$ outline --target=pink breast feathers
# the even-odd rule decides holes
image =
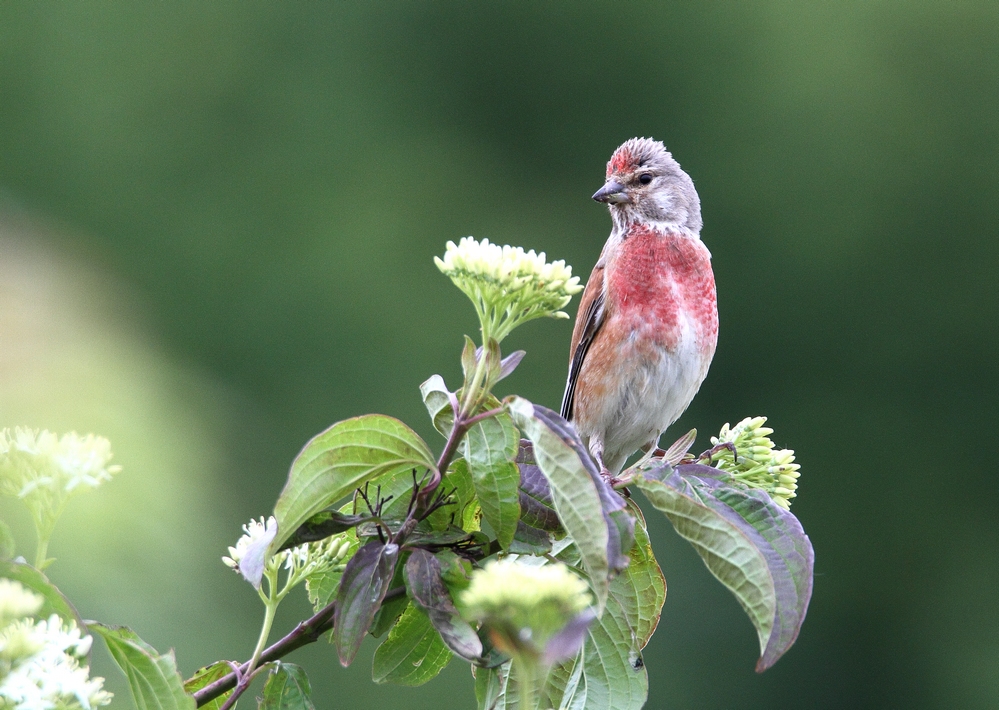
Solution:
[[[682,319],[692,324],[699,350],[706,354],[714,353],[718,327],[715,285],[708,251],[698,239],[669,232],[663,233],[641,224],[631,228],[608,267],[608,288],[616,295],[610,301],[617,304],[621,314],[634,330],[643,331],[660,345],[668,349],[675,349],[682,334]]]

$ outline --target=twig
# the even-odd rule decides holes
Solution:
[[[303,646],[316,642],[323,634],[332,629],[335,606],[335,600],[307,620],[301,622],[287,635],[263,651],[259,660],[260,665],[279,659]],[[199,708],[237,686],[237,672],[234,671],[195,692],[193,695]],[[405,587],[397,587],[387,592],[383,601],[389,601],[406,595]],[[238,674],[244,674],[249,668],[249,661],[239,665]]]

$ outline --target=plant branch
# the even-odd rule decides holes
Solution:
[[[303,646],[316,642],[323,634],[333,628],[333,621],[336,603],[334,601],[306,620],[301,622],[288,634],[261,653],[259,659],[261,665],[279,659]],[[250,666],[248,661],[239,665],[239,672],[234,671],[193,693],[198,708],[237,686],[239,676],[247,672]],[[404,596],[406,592],[405,587],[398,587],[388,591],[382,603]]]

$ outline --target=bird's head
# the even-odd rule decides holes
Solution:
[[[699,199],[691,179],[680,167],[660,141],[644,138],[634,138],[625,142],[615,151],[607,165],[606,182],[593,196],[594,200],[608,204],[616,226],[623,227],[635,222],[656,223],[682,228],[697,235],[702,225]]]

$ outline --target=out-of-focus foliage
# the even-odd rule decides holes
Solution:
[[[7,216],[0,245],[0,423],[105,434],[125,471],[105,490],[71,505],[50,546],[54,579],[87,616],[129,625],[158,649],[176,648],[184,675],[219,657],[248,657],[257,621],[254,596],[218,561],[243,521],[268,511],[300,446],[334,421],[371,411],[426,422],[416,383],[451,362],[446,381],[461,380],[454,354],[476,322],[431,262],[442,241],[468,235],[544,248],[586,275],[610,227],[606,214],[590,201],[612,148],[635,134],[662,138],[698,185],[719,291],[721,337],[710,375],[676,433],[697,425],[703,433],[743,412],[762,411],[808,467],[807,493],[793,506],[815,544],[817,578],[808,621],[793,651],[761,677],[751,671],[755,637],[738,606],[663,522],[650,518],[650,537],[671,586],[659,632],[643,653],[651,676],[650,707],[994,707],[999,700],[998,567],[997,487],[986,463],[996,416],[997,287],[999,154],[999,6],[993,2],[777,3],[529,3],[479,4],[63,3],[20,0],[0,5],[0,183],[8,216],[23,207],[61,226],[43,231]],[[371,685],[367,662],[341,670],[332,648],[317,644],[290,659],[309,668],[318,707],[348,696],[353,707],[471,705],[473,693],[457,664],[419,690]],[[557,404],[564,381],[569,323],[521,328],[505,346],[529,351],[507,387],[540,403]],[[30,540],[30,523],[3,509],[19,540]],[[419,432],[433,447],[441,442],[427,423]],[[291,598],[275,626],[294,620]],[[94,672],[115,674],[97,653]]]

